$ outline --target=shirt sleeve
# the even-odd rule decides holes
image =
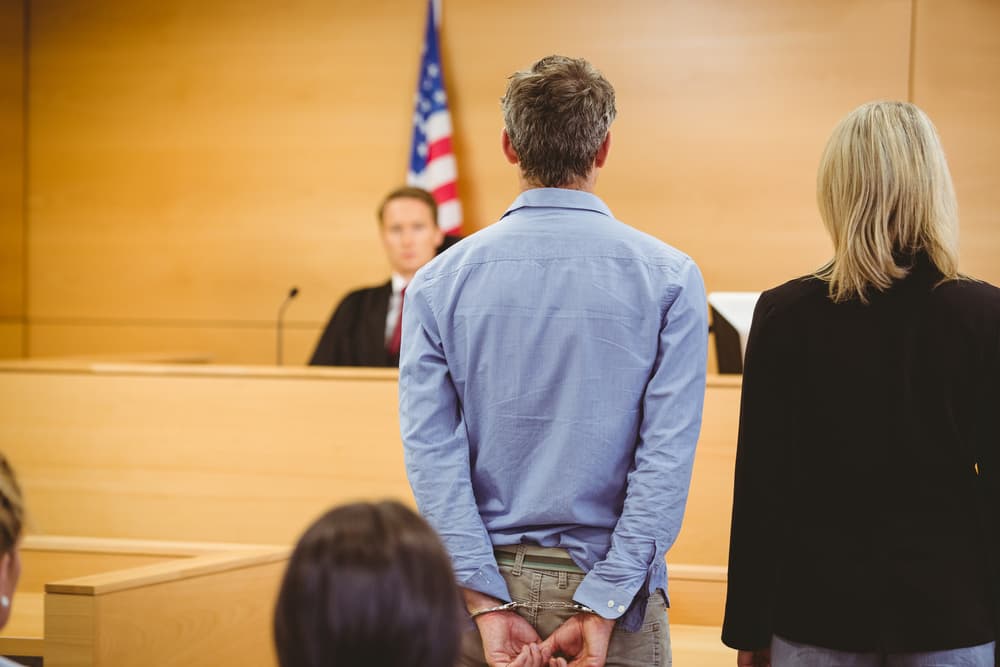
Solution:
[[[489,536],[479,514],[471,481],[468,437],[462,406],[445,358],[439,328],[427,292],[426,285],[419,273],[408,286],[403,312],[399,382],[400,423],[407,474],[420,512],[438,533],[451,557],[459,585],[510,602],[509,591],[499,572]]]
[[[632,469],[628,476],[626,494],[621,516],[612,534],[610,552],[586,576],[574,595],[574,600],[591,608],[604,618],[619,618],[631,607],[634,598],[645,601],[646,595],[636,596],[659,568],[665,568],[664,556],[678,535],[687,499],[696,444],[699,435],[705,391],[707,340],[707,302],[701,274],[694,262],[688,259],[677,274],[673,293],[667,295],[668,306],[661,325],[657,355],[642,401],[643,415]],[[623,621],[624,630],[633,630],[633,615],[641,624],[642,613],[630,614]]]
[[[724,643],[732,648],[750,650],[766,648],[771,642],[776,569],[773,537],[775,472],[777,453],[788,438],[788,403],[782,392],[789,385],[783,371],[782,352],[789,349],[782,342],[780,328],[775,326],[770,296],[766,291],[756,305],[747,347],[743,378],[734,488],[726,606],[722,637]]]

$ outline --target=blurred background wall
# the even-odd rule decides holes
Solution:
[[[287,313],[285,361],[304,363],[333,305],[350,289],[387,278],[374,210],[383,193],[406,179],[414,91],[427,3],[422,0],[169,0],[14,0],[0,4],[0,356],[108,355],[200,350],[226,363],[273,363],[276,309],[293,284],[302,291]],[[709,290],[760,290],[813,270],[828,257],[830,248],[814,205],[814,179],[820,153],[834,124],[857,104],[874,99],[908,99],[923,107],[937,124],[954,173],[961,211],[963,271],[997,283],[1000,275],[1000,3],[989,0],[760,0],[754,2],[634,0],[617,3],[577,0],[444,1],[441,40],[467,234],[491,224],[517,194],[516,173],[501,157],[499,99],[509,74],[552,52],[586,57],[602,70],[617,89],[618,109],[611,156],[597,189],[618,218],[688,252],[701,265]]]

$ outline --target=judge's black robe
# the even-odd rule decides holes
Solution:
[[[398,358],[386,350],[385,338],[386,320],[393,286],[390,281],[380,286],[360,289],[349,293],[337,307],[329,320],[310,360],[309,365],[391,367],[398,367]]]

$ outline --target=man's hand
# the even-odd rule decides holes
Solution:
[[[742,650],[738,650],[737,663],[737,667],[770,667],[770,648],[765,649],[760,649],[752,651]]]
[[[593,613],[579,613],[570,618],[555,630],[542,644],[542,653],[553,656],[549,662],[549,667],[603,667],[607,656],[608,647],[615,621],[603,618]]]
[[[545,653],[540,645],[541,640],[534,628],[522,617],[511,611],[499,611],[482,615],[475,618],[482,640],[486,662],[491,667],[544,667],[552,653]]]
[[[490,667],[545,667],[552,654],[541,647],[541,639],[533,627],[519,615],[512,611],[495,611],[475,617],[476,622],[482,641],[486,661]],[[503,602],[469,589],[463,589],[466,605],[470,612],[499,606]]]

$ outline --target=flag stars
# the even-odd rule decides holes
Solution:
[[[433,95],[435,102],[439,104],[444,104],[446,100],[446,95],[444,91],[439,89],[439,90],[435,91]]]
[[[417,147],[417,153],[422,157],[427,157],[428,149],[426,143],[420,143]]]
[[[440,72],[439,68],[435,63],[430,63],[427,67],[427,72],[430,77],[436,77]]]

